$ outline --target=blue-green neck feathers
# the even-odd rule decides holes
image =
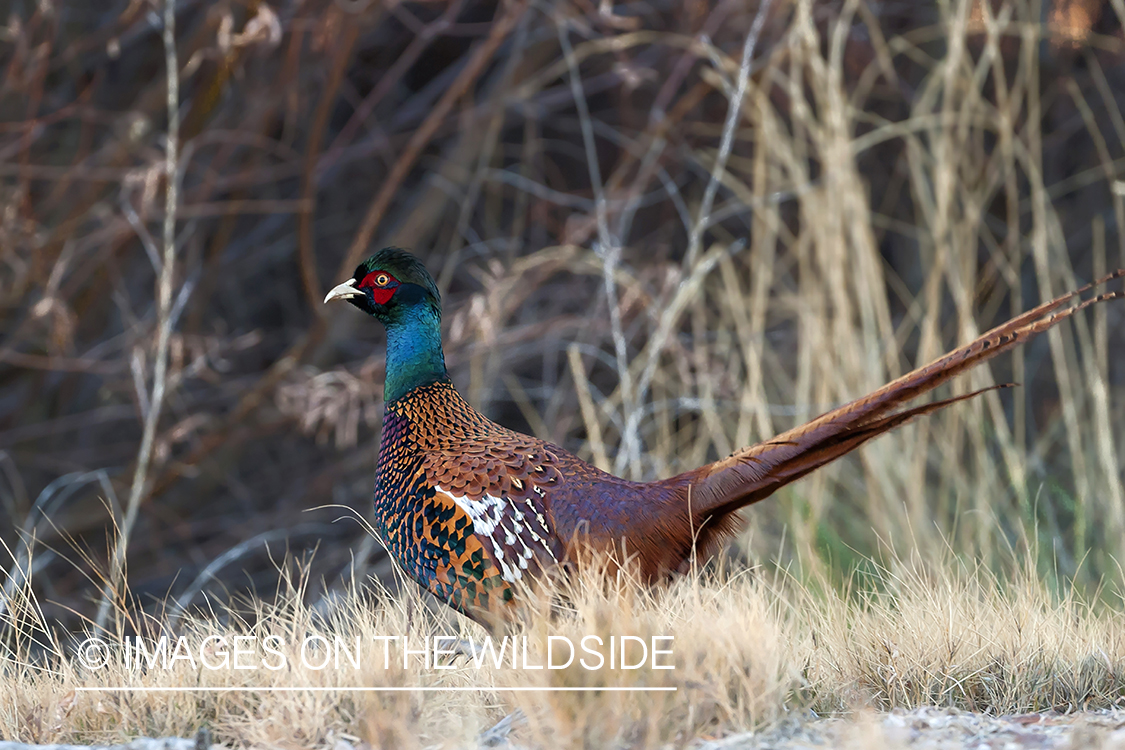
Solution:
[[[441,342],[440,321],[440,312],[425,301],[395,310],[395,314],[384,320],[387,336],[384,401],[389,402],[396,400],[417,387],[448,379]]]

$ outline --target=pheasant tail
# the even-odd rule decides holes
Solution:
[[[720,520],[730,512],[768,497],[782,487],[908,421],[991,390],[1012,385],[1004,384],[897,412],[903,404],[951,380],[955,376],[1034,337],[1093,304],[1125,296],[1122,292],[1106,292],[1067,307],[1097,286],[1125,275],[1124,268],[1083,287],[1051,300],[991,330],[967,344],[861,398],[844,405],[768,441],[738,451],[727,458],[674,478],[690,488],[695,521]]]

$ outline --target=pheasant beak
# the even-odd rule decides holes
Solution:
[[[324,304],[335,299],[345,299],[358,296],[363,296],[363,292],[355,288],[356,279],[348,279],[348,280],[336,286],[330,290],[324,299]]]

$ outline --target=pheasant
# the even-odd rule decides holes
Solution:
[[[645,483],[624,480],[600,470],[554,444],[507,429],[482,416],[457,392],[446,371],[440,332],[441,301],[435,281],[416,257],[398,248],[383,248],[358,266],[353,277],[333,288],[323,301],[343,299],[379,320],[386,327],[385,410],[374,489],[375,529],[401,568],[440,600],[485,625],[508,612],[520,586],[561,565],[571,564],[586,551],[611,553],[625,548],[645,580],[654,581],[685,570],[695,553],[706,554],[737,528],[736,512],[901,424],[992,389],[982,390],[902,410],[898,407],[974,366],[1033,337],[1092,304],[1123,296],[1123,292],[1108,292],[1068,305],[1096,286],[1125,275],[1125,269],[1028,311],[969,343],[871,393],[757,445],[741,449],[726,458],[664,480]]]

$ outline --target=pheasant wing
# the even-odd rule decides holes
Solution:
[[[437,579],[484,594],[494,590],[504,602],[513,596],[512,586],[528,575],[532,576],[564,559],[564,549],[550,523],[550,490],[561,481],[557,457],[546,444],[512,433],[510,440],[498,440],[495,435],[462,441],[457,445],[429,454],[422,464],[427,483],[435,492],[433,504],[444,509],[447,521],[445,526],[460,554],[450,556],[449,563],[437,571]],[[488,609],[488,597],[470,596],[466,604]],[[481,548],[487,560],[482,564],[471,556]]]

